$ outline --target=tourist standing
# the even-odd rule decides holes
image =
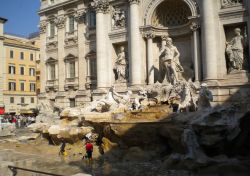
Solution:
[[[61,145],[60,148],[59,155],[66,156],[65,150],[66,144],[67,143],[63,140]]]
[[[92,163],[92,158],[93,148],[93,144],[91,144],[91,143],[88,139],[85,146],[86,152],[86,156],[90,165],[91,161]]]

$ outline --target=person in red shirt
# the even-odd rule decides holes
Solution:
[[[90,161],[88,162],[92,161],[92,157],[93,147],[93,143],[92,145],[88,139],[85,146],[86,152],[86,158]]]

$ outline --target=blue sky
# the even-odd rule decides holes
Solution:
[[[2,17],[7,19],[9,20],[5,23],[4,32],[7,33],[15,34],[20,35],[27,36],[31,33],[39,31],[38,30],[39,17],[37,13],[40,7],[40,0],[0,0],[0,17]]]

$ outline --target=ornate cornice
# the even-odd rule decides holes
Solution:
[[[46,33],[47,25],[47,21],[41,21],[39,25],[39,28],[40,34]]]
[[[100,13],[104,13],[108,12],[109,8],[109,1],[107,0],[93,0],[93,2],[91,2],[90,6],[94,9],[95,9],[98,14],[98,12]]]
[[[61,17],[57,17],[55,20],[55,23],[58,28],[61,29],[65,27],[66,18],[63,16],[59,16]]]
[[[129,3],[132,4],[139,4],[140,2],[140,0],[129,0]]]

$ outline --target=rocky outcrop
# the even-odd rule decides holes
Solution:
[[[15,135],[15,133],[16,127],[14,123],[0,123],[0,137],[6,136]]]

